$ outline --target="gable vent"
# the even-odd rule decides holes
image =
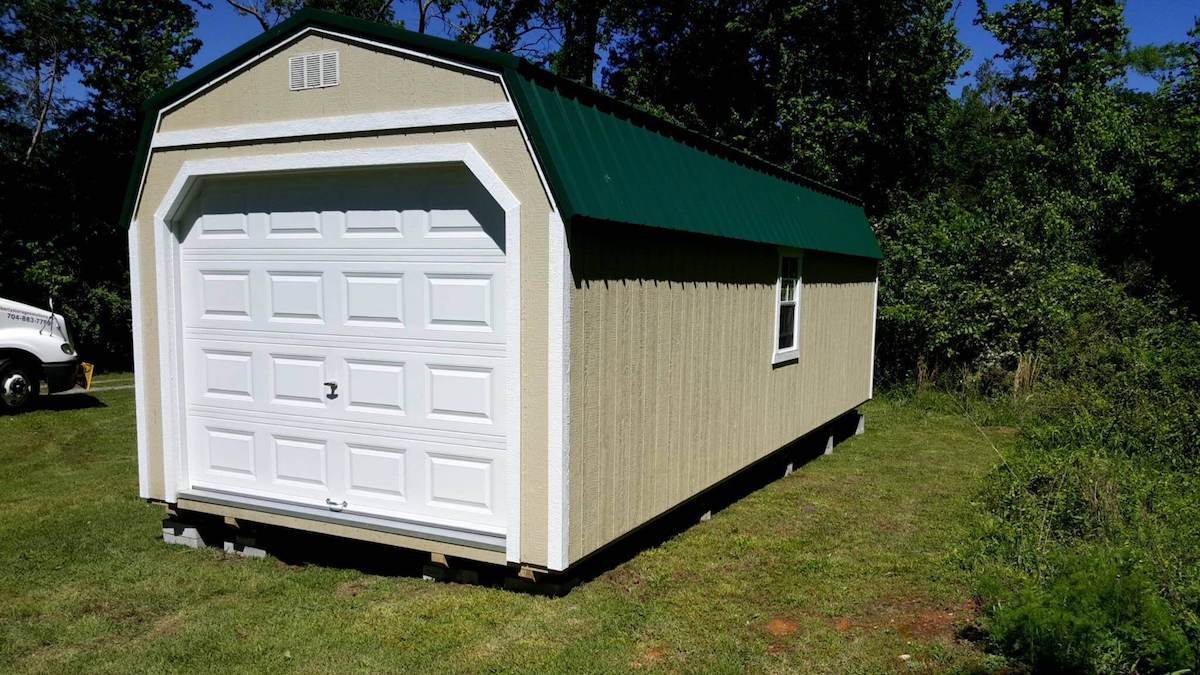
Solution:
[[[316,88],[335,86],[340,83],[340,65],[338,51],[293,56],[289,58],[289,89],[293,91]]]

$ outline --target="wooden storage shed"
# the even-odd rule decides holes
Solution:
[[[857,200],[632,109],[514,57],[393,28],[306,10],[151,99],[127,202],[136,365],[140,495],[188,514],[210,514],[403,546],[438,554],[557,572],[871,398],[878,246]]]

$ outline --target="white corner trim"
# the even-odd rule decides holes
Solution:
[[[521,560],[521,524],[523,511],[521,500],[521,482],[523,466],[521,460],[522,377],[521,360],[522,343],[521,304],[521,223],[519,202],[477,152],[469,145],[470,152],[464,161],[472,172],[505,211],[506,326],[507,332],[506,348],[508,352],[509,366],[506,376],[507,396],[506,413],[510,421],[506,444],[510,470],[506,478],[508,502],[506,542],[506,561],[519,564]]]
[[[876,332],[878,299],[879,279],[877,275],[874,282],[874,288],[872,304],[872,313],[871,338],[869,375],[868,390],[868,398],[873,398],[873,390],[875,366],[876,354]]]
[[[128,229],[129,275],[133,341],[134,383],[139,496],[144,499],[150,499],[149,452],[147,425],[145,357],[143,337],[144,328],[141,298],[141,285],[139,255],[139,224],[135,219]]]
[[[163,218],[157,212],[154,219],[156,309],[158,345],[160,423],[162,430],[163,499],[169,503],[177,502],[178,482],[186,483],[185,462],[181,461],[184,451],[183,441],[185,426],[180,393],[182,385],[182,351],[179,344],[181,320],[179,304],[177,255],[178,245]]]
[[[400,165],[462,163],[505,212],[505,253],[506,277],[516,282],[506,284],[506,319],[509,327],[506,345],[509,363],[506,411],[511,423],[505,446],[509,461],[507,520],[505,531],[507,561],[520,563],[520,475],[521,471],[520,320],[520,202],[471,144],[459,143],[220,158],[184,161],[154,215],[155,228],[159,347],[161,370],[166,501],[177,501],[179,485],[188,486],[184,427],[182,350],[179,338],[182,314],[179,284],[179,243],[172,234],[174,221],[183,211],[196,187],[205,177],[348,168],[377,167]]]
[[[569,466],[570,444],[570,260],[564,225],[559,212],[551,211],[549,219],[549,255],[548,420],[548,537],[547,565],[550,570],[561,571],[569,567]]]
[[[508,122],[517,120],[516,108],[509,102],[500,102],[421,109],[389,111],[374,113],[193,129],[155,133],[150,145],[154,149],[246,142],[333,135]]]

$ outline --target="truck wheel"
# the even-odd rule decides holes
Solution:
[[[12,360],[0,360],[0,406],[15,412],[27,410],[33,407],[40,392],[40,382],[36,374],[36,370],[21,362]]]

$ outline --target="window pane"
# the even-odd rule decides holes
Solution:
[[[780,302],[790,302],[795,300],[795,285],[796,283],[794,279],[782,279],[780,283]]]
[[[795,313],[796,309],[795,305],[782,305],[779,309],[779,325],[778,348],[781,350],[793,348],[794,344]]]

